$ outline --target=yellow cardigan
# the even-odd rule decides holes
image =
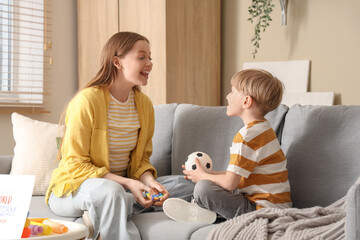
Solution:
[[[90,87],[79,92],[68,105],[65,121],[66,130],[61,147],[61,153],[62,157],[57,168],[53,172],[46,194],[45,200],[47,204],[51,191],[56,197],[68,196],[80,186],[83,181],[89,178],[100,178],[109,172],[109,150],[108,141],[107,118],[108,107],[111,97],[107,87]],[[152,138],[154,131],[154,110],[150,99],[144,94],[139,91],[135,90],[135,102],[139,116],[141,126],[139,132],[136,148],[131,152],[129,164],[127,171],[127,177],[135,179],[139,179],[144,172],[151,171],[156,179],[156,170],[151,164],[149,159],[152,152]]]

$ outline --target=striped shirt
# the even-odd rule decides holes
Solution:
[[[127,99],[125,102],[121,102],[116,99],[112,96],[109,104],[107,120],[108,121],[109,155],[110,168],[110,172],[117,174],[121,176],[126,176],[126,173],[128,166],[130,158],[130,152],[136,147],[138,135],[138,132],[140,128],[140,123],[139,118],[134,99],[134,94],[133,90],[131,90]]]
[[[230,151],[230,162],[227,170],[242,176],[238,185],[240,192],[246,195],[249,200],[257,205],[257,209],[264,207],[271,207],[286,208],[292,206],[290,191],[290,185],[288,179],[288,171],[286,167],[287,161],[274,131],[268,121],[254,121],[243,127],[235,136]]]

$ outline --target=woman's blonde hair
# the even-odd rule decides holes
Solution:
[[[259,107],[263,114],[265,114],[273,110],[279,106],[282,100],[283,93],[284,87],[282,82],[267,71],[260,69],[247,69],[239,72],[234,75],[231,80],[231,84],[240,92],[253,98]]]

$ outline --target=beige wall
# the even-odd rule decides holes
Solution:
[[[281,17],[279,4],[278,0],[272,0],[276,5],[270,28],[262,36],[261,47],[255,61],[277,61],[311,59],[311,78],[309,86],[311,91],[331,91],[336,93],[336,104],[360,104],[359,90],[360,86],[359,72],[360,60],[360,13],[360,2],[356,0],[339,1],[335,0],[289,0],[288,13],[288,26],[281,26]],[[77,88],[77,65],[76,0],[53,0],[53,50],[54,62],[52,76],[51,95],[48,102],[52,106],[50,114],[24,114],[34,119],[56,123],[64,105],[73,95]],[[246,19],[248,18],[247,7],[251,0],[222,0],[222,97],[224,106],[226,103],[225,97],[230,88],[230,78],[235,72],[240,70],[243,62],[248,61],[253,61],[251,53],[253,49],[250,41],[252,34],[252,26]],[[9,114],[0,113],[0,155],[7,154],[13,154],[14,142],[12,135],[12,126]]]
[[[273,0],[275,7],[269,29],[263,33],[259,51],[254,61],[281,61],[311,59],[311,72],[309,86],[309,91],[324,92],[328,91],[336,93],[335,104],[360,105],[360,78],[359,74],[360,62],[360,1],[356,0],[339,1],[335,0],[288,0],[288,26],[281,26],[281,17],[279,1]],[[250,4],[251,0],[222,0],[222,29],[223,33],[222,40],[222,81],[223,85],[222,94],[222,104],[226,105],[225,97],[230,89],[230,79],[235,72],[240,71],[243,63],[253,61],[252,56],[253,47],[250,42],[253,32],[253,26],[246,20],[249,16],[247,9]]]
[[[65,103],[73,96],[77,89],[77,46],[76,13],[76,0],[64,0],[60,1],[56,0],[52,0],[51,3],[53,15],[52,20],[52,32],[53,48],[52,50],[54,61],[50,78],[50,90],[51,94],[48,100],[51,107],[51,113],[37,114],[22,114],[31,118],[48,122],[57,123],[61,112]],[[9,113],[0,113],[0,155],[13,154],[14,142],[12,133],[11,114]]]

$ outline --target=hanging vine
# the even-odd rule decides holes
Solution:
[[[272,5],[272,0],[252,0],[252,2],[248,9],[250,16],[251,17],[247,19],[252,23],[255,23],[254,30],[254,35],[250,42],[252,42],[254,47],[254,51],[252,52],[253,58],[254,60],[260,46],[259,42],[261,39],[260,35],[261,31],[264,32],[269,25],[270,21],[272,21],[270,15],[272,12],[275,5],[273,3]]]

